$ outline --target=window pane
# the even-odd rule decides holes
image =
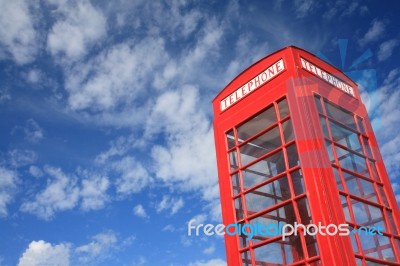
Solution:
[[[391,243],[389,238],[385,236],[381,235],[377,235],[371,236],[361,232],[359,235],[362,248],[364,255],[370,257],[391,261],[395,261],[394,255]],[[367,265],[373,265],[368,263],[367,263]]]
[[[326,119],[324,117],[320,116],[320,121],[322,128],[324,136],[329,139],[330,138],[328,132],[327,126],[326,123]]]
[[[309,257],[311,257],[318,256],[319,254],[316,238],[315,236],[307,235],[306,234],[305,238],[307,249]]]
[[[352,205],[352,209],[354,214],[355,222],[360,225],[363,226],[380,226],[383,231],[386,231],[381,209],[371,205],[352,199],[351,198]]]
[[[382,202],[385,206],[389,206],[386,195],[382,186],[378,185],[378,190],[382,200]]]
[[[272,264],[275,265],[285,265],[290,264],[303,259],[304,257],[301,245],[300,238],[297,236],[293,236],[288,238],[284,241],[282,240],[266,244],[266,245],[254,249],[254,256],[256,261],[256,265],[261,265],[263,266]]]
[[[236,150],[229,152],[229,156],[230,164],[231,171],[233,171],[237,169],[238,167],[237,154]]]
[[[338,189],[342,191],[344,190],[343,187],[342,182],[340,178],[339,172],[337,168],[333,167],[333,169],[332,167],[335,178]]]
[[[355,254],[359,253],[359,251],[357,243],[355,238],[355,234],[351,233],[349,235],[351,242],[353,251]],[[351,231],[349,232],[352,232],[354,228],[350,226],[347,228]]]
[[[267,109],[261,113],[257,115],[237,128],[238,139],[239,143],[240,143],[253,136],[257,133],[271,125],[277,121],[275,110],[273,106],[272,106]]]
[[[230,149],[235,146],[235,143],[233,130],[230,130],[226,135],[228,149]]]
[[[289,166],[289,168],[291,168],[300,164],[298,155],[296,146],[294,143],[292,144],[286,148],[288,160]]]
[[[292,181],[295,194],[295,195],[299,195],[305,193],[305,187],[303,178],[301,170],[297,170],[297,171],[291,173]]]
[[[338,156],[338,160],[341,166],[342,167],[347,169],[358,173],[367,177],[369,177],[369,173],[366,164],[365,159],[357,155],[356,154],[341,148],[337,146],[335,146],[337,155]]]
[[[371,149],[369,143],[368,138],[364,137],[363,138],[364,145],[365,147],[366,153],[365,155],[371,158],[373,158]]]
[[[340,194],[340,198],[346,221],[350,222],[352,221],[350,215],[348,204],[345,196],[341,195]]]
[[[374,162],[370,160],[368,160],[370,166],[372,177],[375,180],[380,182],[380,180],[376,166]]]
[[[282,124],[282,128],[284,136],[285,142],[287,143],[294,139],[294,132],[292,127],[291,120],[288,120],[283,123]]]
[[[338,124],[334,122],[330,121],[330,126],[333,140],[338,143],[343,145],[353,150],[358,152],[362,152],[360,142],[357,134],[351,131],[346,129]]]
[[[285,176],[273,182],[265,185],[252,191],[245,194],[246,204],[248,215],[250,215],[254,213],[270,207],[277,204],[290,198],[290,192],[287,177]]]
[[[360,132],[364,134],[365,134],[365,129],[363,123],[363,119],[357,116],[357,120]]]
[[[239,193],[240,191],[240,183],[239,174],[235,173],[237,174],[235,174],[231,176],[232,182],[233,194],[235,195]]]
[[[332,143],[329,141],[325,141],[326,145],[329,158],[330,162],[332,163],[336,162],[335,161],[332,150]]]
[[[318,96],[316,96],[314,97],[318,112],[322,114],[323,113],[321,104],[320,99],[320,97]]]
[[[343,176],[349,193],[366,199],[378,203],[378,202],[375,190],[372,183],[363,179],[357,177],[351,174],[344,171],[343,172]]]
[[[284,171],[285,170],[284,159],[281,151],[267,157],[260,161],[248,167],[242,171],[243,178],[244,188],[247,189],[276,175]]]
[[[391,229],[391,233],[394,234],[398,234],[398,232],[394,222],[394,218],[393,217],[392,212],[388,211],[386,211],[388,223],[388,227]]]
[[[287,116],[288,114],[289,116],[288,104],[287,106],[287,101],[288,100],[284,99],[278,103],[279,110],[280,116],[281,119]]]
[[[242,253],[242,266],[252,266],[251,258],[250,253],[250,251],[246,251]]]
[[[239,197],[234,200],[234,201],[236,213],[236,219],[239,220],[243,219],[243,214],[244,210],[243,209],[243,205],[241,199],[241,197]]]
[[[308,203],[307,198],[304,197],[297,201],[297,204],[302,224],[306,225],[310,223],[312,219],[311,220],[311,215]]]
[[[240,151],[241,161],[243,166],[250,162],[275,149],[281,146],[281,141],[278,127],[274,127],[269,131],[245,144],[244,146],[240,147]]]
[[[324,100],[326,109],[327,115],[337,121],[357,131],[357,128],[354,119],[353,114],[347,111],[342,108],[330,103],[326,100]]]

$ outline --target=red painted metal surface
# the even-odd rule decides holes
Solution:
[[[379,226],[383,228],[382,235],[369,236],[352,234],[348,236],[328,235],[304,236],[300,230],[297,236],[291,236],[283,242],[281,236],[254,238],[250,241],[244,241],[237,236],[225,235],[227,265],[400,265],[400,217],[399,210],[366,109],[362,102],[355,83],[339,70],[304,50],[292,46],[280,50],[260,60],[241,73],[213,99],[215,140],[223,220],[224,225],[235,223],[293,223],[330,225],[348,224],[353,228]]]

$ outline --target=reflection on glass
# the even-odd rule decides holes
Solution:
[[[303,178],[301,170],[297,170],[297,171],[291,173],[293,188],[296,196],[301,194],[305,193],[305,187]]]
[[[243,166],[250,162],[275,149],[281,146],[281,141],[278,127],[275,127],[258,137],[252,140],[241,147],[240,148],[240,153],[241,161]]]
[[[241,199],[241,197],[239,197],[235,199],[234,202],[236,213],[236,219],[239,220],[243,219],[243,212],[244,214],[243,205]]]
[[[304,257],[301,245],[300,238],[297,236],[293,236],[288,238],[284,241],[276,241],[254,249],[254,256],[256,261],[256,265],[285,265],[293,263],[303,259]]]
[[[378,185],[378,190],[382,200],[382,202],[385,206],[389,206],[386,196],[386,195],[382,186]]]
[[[240,183],[239,174],[237,173],[231,176],[232,182],[233,194],[235,195],[239,193],[240,191]]]
[[[371,170],[372,178],[379,182],[380,182],[380,180],[377,169],[375,163],[371,160],[367,160],[369,161],[369,165]]]
[[[308,203],[306,196],[297,201],[297,205],[301,220],[301,223],[305,225],[309,224],[312,220],[311,218],[311,214]]]
[[[250,255],[250,251],[245,251],[241,253],[242,257],[241,255],[242,259],[242,266],[252,266],[251,257]]]
[[[378,235],[378,234],[373,236],[362,233],[360,233],[359,236],[361,244],[362,250],[365,256],[371,257],[379,259],[391,261],[395,261],[394,254],[390,240],[388,237],[382,235]]]
[[[329,139],[328,128],[327,130],[326,119],[324,117],[320,116],[320,124],[321,124],[324,136],[324,137]]]
[[[234,151],[229,152],[229,158],[231,171],[233,171],[237,169],[238,167],[237,153],[236,150],[232,150]]]
[[[294,139],[294,132],[292,127],[291,120],[288,120],[283,123],[282,124],[282,128],[284,136],[285,142],[286,143],[287,143]]]
[[[332,170],[333,168],[334,175],[338,189],[342,191],[344,190],[343,187],[342,182],[340,178],[339,172],[337,168],[333,167]]]
[[[290,168],[294,167],[300,164],[298,155],[297,150],[295,143],[292,144],[286,148],[287,154],[288,159],[289,167]]]
[[[332,150],[332,143],[329,141],[325,141],[325,142],[327,149],[328,154],[330,162],[333,163],[335,162]]]
[[[341,166],[342,167],[347,169],[358,173],[367,177],[369,177],[369,174],[368,169],[366,165],[365,159],[354,153],[336,146],[335,145],[337,156],[338,156],[338,160]]]
[[[363,119],[357,116],[357,120],[360,132],[364,134],[365,134],[365,129],[363,123]]]
[[[248,215],[250,215],[277,204],[290,198],[290,193],[289,188],[288,181],[286,176],[285,176],[273,182],[265,185],[245,194],[246,204]]]
[[[362,226],[380,226],[384,232],[385,231],[386,231],[381,209],[371,205],[358,201],[354,199],[351,199],[352,204],[352,208],[355,220],[356,223]]]
[[[377,196],[374,188],[373,183],[370,182],[343,171],[343,176],[349,193],[366,199],[378,203]]]
[[[391,230],[391,233],[394,234],[398,234],[398,232],[395,225],[393,217],[392,212],[388,211],[386,211],[387,216],[388,226]]]
[[[342,108],[331,103],[324,99],[326,111],[328,116],[341,123],[357,131],[357,128],[355,123],[354,118],[352,113]]]
[[[345,128],[334,122],[330,121],[330,127],[332,135],[333,140],[338,143],[343,145],[353,150],[358,152],[362,152],[360,142],[357,134]]]
[[[278,105],[280,116],[281,119],[287,116],[288,114],[289,116],[289,111],[287,103],[287,101],[288,100],[285,99],[281,100],[278,104]]]
[[[273,106],[272,106],[267,109],[261,113],[252,118],[237,128],[238,139],[239,143],[240,143],[260,132],[261,130],[265,129],[277,121],[275,110]]]
[[[317,108],[318,112],[321,114],[323,113],[321,104],[320,99],[320,97],[316,95],[314,98]]]
[[[315,236],[307,235],[306,234],[305,238],[308,254],[309,258],[310,257],[318,256],[319,254],[316,237]]]
[[[363,138],[364,146],[365,146],[366,154],[364,154],[370,158],[373,158],[371,149],[369,143],[368,138],[364,137]]]
[[[359,251],[356,240],[355,235],[356,234],[350,233],[349,237],[350,237],[351,242],[353,251],[355,254],[359,253]],[[348,228],[350,231],[350,232],[355,228],[350,226],[349,226]]]
[[[228,148],[229,149],[233,148],[235,146],[235,142],[233,130],[231,130],[227,132],[226,136]]]
[[[345,220],[351,222],[351,220],[348,204],[345,196],[341,195],[340,194],[341,205],[342,203],[342,208],[344,212],[345,218]]]

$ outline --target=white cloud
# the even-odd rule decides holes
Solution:
[[[37,155],[34,151],[30,150],[26,150],[14,149],[10,151],[9,152],[9,156],[10,164],[15,167],[20,167],[28,165],[33,163],[37,160],[38,156]]]
[[[168,211],[169,210],[171,215],[173,215],[177,213],[184,205],[184,202],[182,198],[174,198],[167,195],[164,195],[161,201],[157,204],[156,208],[157,212],[166,211]]]
[[[118,242],[118,238],[116,234],[111,231],[98,234],[92,237],[92,241],[89,243],[78,247],[74,250],[78,255],[78,260],[82,263],[86,263],[93,262],[93,260],[101,260],[110,256],[110,251],[116,246]]]
[[[62,172],[61,169],[48,166],[46,166],[44,170],[50,177],[46,188],[35,196],[34,200],[24,202],[21,207],[22,211],[31,213],[41,218],[46,219],[52,218],[57,211],[69,210],[73,208],[78,204],[79,196],[79,189],[77,186],[77,179],[74,175],[69,176]]]
[[[204,249],[203,248],[203,253],[207,255],[209,255],[213,253],[214,253],[215,249],[215,245],[213,244],[210,245],[210,246]]]
[[[128,135],[130,136],[124,136],[118,137],[114,142],[113,140],[110,144],[110,148],[106,151],[102,152],[98,155],[96,156],[95,161],[96,163],[103,164],[109,160],[111,158],[124,155],[131,149],[138,145],[139,138],[133,135]]]
[[[47,44],[48,48],[52,55],[65,57],[69,60],[73,60],[78,59],[88,53],[88,49],[90,48],[106,35],[106,19],[100,10],[95,8],[89,1],[73,1],[60,4],[56,12],[59,16],[59,20],[54,24],[48,36]]]
[[[124,196],[134,193],[138,193],[149,184],[150,184],[152,180],[149,174],[142,164],[133,158],[134,157],[127,156],[120,160],[113,163],[113,169],[120,175],[117,179],[115,184],[117,193]]]
[[[38,35],[35,29],[35,25],[37,24],[37,20],[30,11],[35,8],[33,2],[29,1],[19,0],[12,1],[6,0],[1,0],[0,3],[1,8],[0,11],[0,50],[5,50],[13,59],[16,63],[21,64],[29,63],[34,59],[39,47],[39,40]]]
[[[138,216],[136,217],[145,218],[149,218],[149,217],[144,208],[141,204],[136,205],[133,209],[134,215]]]
[[[84,177],[81,182],[81,187],[80,191],[81,203],[80,208],[86,211],[91,210],[95,210],[103,208],[110,199],[106,191],[110,188],[110,183],[108,177],[100,175],[90,173],[83,171],[80,175]]]
[[[373,22],[372,20],[371,26],[365,34],[359,41],[360,45],[365,45],[371,42],[373,42],[377,40],[381,37],[385,30],[385,24],[382,22],[376,19]]]
[[[41,240],[37,241],[32,241],[28,247],[22,255],[19,260],[18,266],[32,266],[49,265],[68,266],[70,263],[70,246],[67,244],[62,244],[54,245]]]
[[[43,130],[34,119],[28,119],[25,123],[25,125],[23,129],[25,134],[25,139],[33,143],[36,143],[43,139],[44,135]]]
[[[397,45],[398,47],[399,41],[397,40],[393,39],[382,43],[379,48],[378,55],[377,55],[379,60],[382,61],[386,60],[387,59],[392,55],[394,48],[396,48]]]
[[[162,231],[175,232],[176,229],[175,228],[172,224],[169,224],[165,226],[162,230]]]
[[[10,170],[0,166],[0,217],[4,217],[8,215],[7,206],[12,200],[14,194],[17,187],[18,178],[16,172],[12,170]]]
[[[69,94],[68,104],[74,110],[79,110],[88,109],[94,111],[109,111],[117,107],[120,109],[126,104],[133,104],[137,98],[141,98],[141,94],[145,93],[144,89],[146,84],[151,80],[158,67],[166,58],[166,54],[164,51],[164,43],[162,39],[149,37],[144,39],[139,42],[128,42],[113,46],[94,58],[83,64],[79,64],[67,73],[66,84],[66,88]]]
[[[32,165],[29,168],[29,172],[32,176],[37,177],[35,178],[41,177],[43,176],[43,172],[39,167]]]
[[[11,100],[11,96],[8,89],[6,88],[0,88],[0,103],[2,103],[8,100]]]
[[[220,259],[210,259],[212,260],[205,261],[203,260],[188,264],[190,265],[188,266],[225,266],[227,265],[225,261]]]
[[[297,16],[298,18],[302,18],[309,14],[314,8],[316,4],[314,1],[315,0],[294,0],[295,12],[296,10]]]

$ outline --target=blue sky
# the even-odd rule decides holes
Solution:
[[[358,83],[373,123],[398,201],[400,197],[400,171],[398,165],[400,158],[400,137],[397,133],[400,126],[400,48],[399,23],[400,5],[397,1],[319,1],[315,0],[245,1],[160,1],[0,0],[0,239],[0,265],[33,265],[46,262],[50,265],[225,265],[225,253],[222,237],[188,237],[186,223],[193,218],[208,223],[220,223],[220,214],[213,137],[211,100],[230,80],[255,61],[284,46],[295,45],[325,57],[355,78]],[[341,57],[340,46],[347,56]]]

